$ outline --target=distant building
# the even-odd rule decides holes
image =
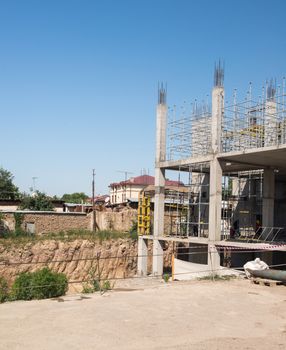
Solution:
[[[116,183],[111,183],[109,187],[110,189],[110,204],[113,205],[124,204],[130,202],[138,202],[138,198],[139,194],[142,190],[148,186],[155,184],[155,177],[148,175],[141,175],[143,176],[133,177],[127,180]],[[166,180],[166,186],[183,186],[183,183],[181,182],[170,180]]]
[[[80,203],[64,203],[64,212],[78,212],[87,213],[91,212],[93,207],[92,198],[86,198],[88,199],[84,203],[78,204]],[[99,195],[95,197],[94,205],[98,210],[100,206],[101,207],[105,206],[110,203],[109,202],[109,196],[107,195]]]
[[[18,210],[21,204],[21,200],[19,199],[11,200],[13,199],[0,199],[0,212],[3,211],[14,211]],[[64,210],[64,202],[65,201],[52,199],[52,203],[54,208],[54,211],[59,212],[63,212]]]

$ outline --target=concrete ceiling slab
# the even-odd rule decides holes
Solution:
[[[286,147],[282,147],[278,148],[266,149],[253,150],[249,150],[242,152],[233,152],[224,154],[220,154],[218,158],[220,161],[222,168],[224,172],[231,172],[253,170],[261,169],[270,168],[276,169],[280,174],[286,174]]]

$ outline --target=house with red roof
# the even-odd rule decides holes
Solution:
[[[144,189],[149,186],[154,186],[155,182],[155,177],[148,175],[140,175],[142,176],[132,177],[128,180],[115,183],[111,183],[109,186],[110,190],[110,204],[113,205],[122,204],[130,202],[138,202],[139,193]],[[166,186],[174,186],[176,187],[181,186],[185,185],[181,182],[166,179]]]

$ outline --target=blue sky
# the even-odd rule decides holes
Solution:
[[[15,175],[15,182],[22,191],[28,191],[34,176],[38,177],[36,184],[38,189],[53,195],[81,191],[90,194],[92,168],[96,168],[96,193],[107,193],[109,183],[124,179],[124,175],[116,170],[127,170],[139,176],[142,168],[149,169],[153,175],[155,140],[155,113],[158,81],[168,82],[168,102],[172,104],[203,99],[211,93],[214,63],[219,57],[225,61],[225,79],[226,93],[230,95],[235,87],[243,93],[251,80],[258,93],[265,79],[273,77],[280,79],[286,74],[286,29],[285,22],[286,4],[285,0],[253,1],[134,0],[89,0],[24,0],[0,0],[0,110],[1,126],[0,149],[0,164]]]

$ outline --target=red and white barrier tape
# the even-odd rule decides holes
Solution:
[[[275,250],[279,249],[286,250],[286,244],[276,245],[268,245],[258,246],[254,247],[253,244],[249,244],[251,245],[240,247],[234,246],[228,245],[230,246],[222,245],[216,245],[216,248],[230,250]]]

